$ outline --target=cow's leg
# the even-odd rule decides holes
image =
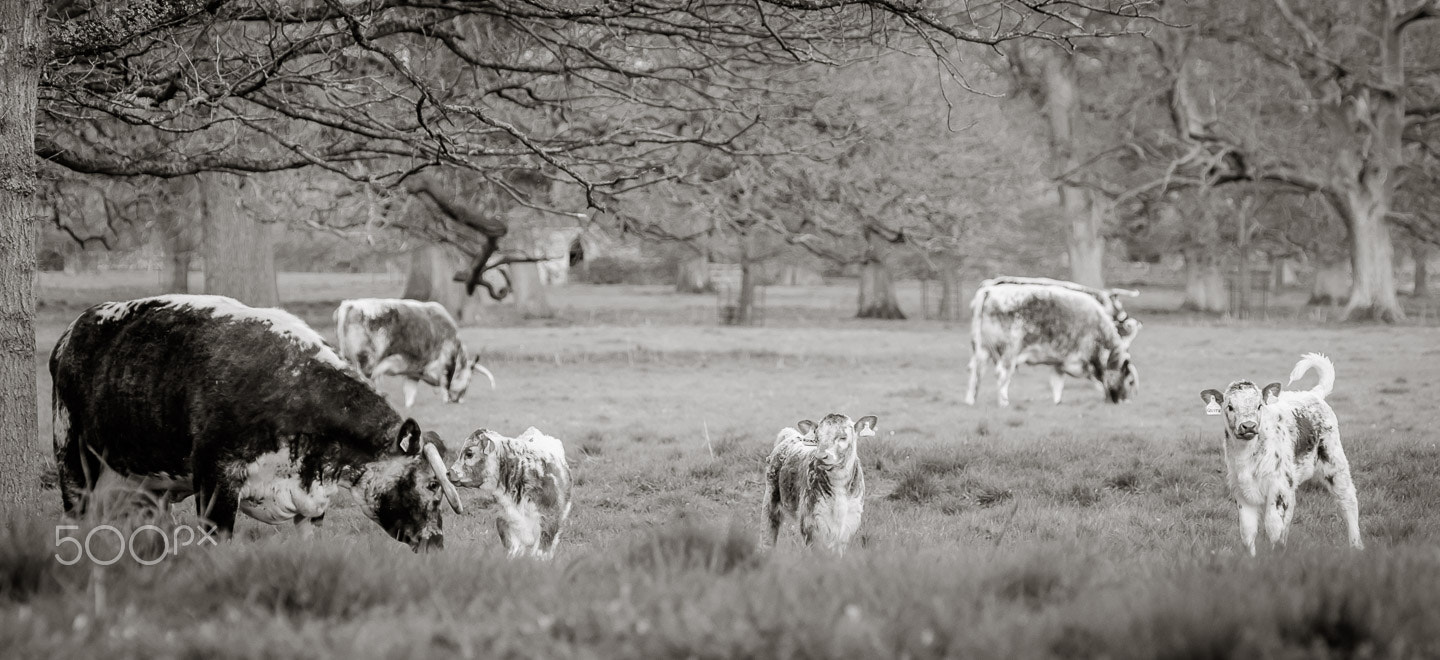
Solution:
[[[1265,504],[1265,531],[1273,549],[1284,548],[1289,527],[1293,514],[1294,494],[1283,489],[1277,489],[1273,496],[1269,498]]]
[[[407,378],[403,381],[402,388],[404,394],[405,408],[411,408],[418,392],[418,386],[417,382]]]
[[[311,518],[298,514],[293,517],[294,524],[299,531],[302,538],[309,539],[314,537],[315,530]]]
[[[784,514],[780,498],[780,490],[775,484],[768,488],[769,496],[767,499],[767,518],[769,526],[769,538],[771,547],[774,547],[778,541],[778,534],[783,521]]]
[[[986,360],[978,346],[972,346],[972,356],[969,363],[968,383],[965,401],[967,405],[974,405],[977,397],[979,382]]]
[[[406,361],[401,357],[397,355],[392,355],[379,361],[365,373],[366,373],[372,382],[377,382],[383,376],[403,373],[407,365]]]
[[[1339,506],[1346,525],[1349,545],[1356,549],[1363,549],[1364,545],[1360,532],[1358,520],[1358,500],[1355,486],[1348,467],[1348,462],[1344,462],[1343,454],[1337,457],[1333,448],[1338,446],[1338,442],[1332,442],[1327,438],[1322,441],[1322,446],[1327,448],[1327,460],[1317,460],[1317,472]],[[1338,433],[1332,436],[1338,441]]]
[[[1009,405],[1008,389],[1014,372],[1016,367],[1015,361],[1011,358],[1007,357],[1003,357],[996,361],[995,367],[997,378],[997,399],[1000,406],[1004,407]]]
[[[1065,373],[1057,367],[1055,371],[1050,377],[1050,384],[1053,402],[1057,405],[1061,403],[1065,379]]]
[[[1258,507],[1254,507],[1241,503],[1237,503],[1241,526],[1242,540],[1249,554],[1253,557],[1256,552],[1255,540],[1258,532],[1261,512]]]

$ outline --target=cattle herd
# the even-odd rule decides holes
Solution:
[[[305,532],[320,522],[340,486],[349,489],[362,511],[392,537],[417,551],[443,548],[442,505],[463,511],[457,486],[481,489],[498,503],[497,534],[511,556],[551,557],[571,507],[571,480],[562,442],[532,427],[513,439],[487,429],[474,430],[446,465],[444,441],[397,411],[374,386],[382,375],[402,376],[406,408],[412,406],[419,381],[435,386],[445,402],[461,402],[475,370],[495,380],[458,338],[456,323],[441,305],[407,300],[344,300],[335,313],[338,352],[300,319],[280,309],[253,308],[221,296],[167,295],[91,306],[65,329],[51,354],[54,447],[63,507],[66,515],[113,515],[118,493],[160,510],[193,495],[203,525],[225,537],[233,531],[237,511],[271,525],[291,520]],[[1260,388],[1246,380],[1201,393],[1209,414],[1225,415],[1225,461],[1246,547],[1252,555],[1261,519],[1272,545],[1284,543],[1298,483],[1319,477],[1340,504],[1352,547],[1361,548],[1357,500],[1333,411],[1324,401],[1334,384],[1334,368],[1325,357],[1310,353],[1292,371],[1291,383],[1314,369],[1320,383],[1307,392],[1282,392],[1279,382]],[[980,372],[988,362],[996,371],[999,404],[1007,406],[1009,378],[1022,363],[1051,366],[1053,399],[1059,404],[1065,375],[1093,380],[1112,404],[1134,397],[1139,379],[1129,349],[1142,324],[1124,312],[1119,298],[1136,292],[1096,289],[1051,279],[1002,277],[984,281],[972,301],[972,354],[966,403],[974,404]],[[781,430],[765,467],[765,508],[771,545],[786,518],[795,520],[805,543],[841,554],[861,524],[865,492],[860,440],[876,435],[877,418],[832,414]]]

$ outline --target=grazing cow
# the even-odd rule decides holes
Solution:
[[[450,469],[450,478],[456,485],[483,489],[503,508],[496,522],[500,539],[512,557],[527,553],[540,558],[551,558],[562,526],[570,511],[571,480],[562,442],[531,427],[517,437],[509,438],[485,429],[476,430],[467,439]]]
[[[1200,393],[1209,414],[1221,414],[1222,404],[1225,421],[1224,453],[1229,487],[1238,507],[1243,542],[1252,556],[1256,553],[1255,541],[1262,516],[1266,534],[1273,547],[1284,545],[1295,506],[1296,486],[1318,476],[1336,500],[1346,524],[1350,546],[1363,550],[1358,520],[1358,497],[1340,440],[1337,417],[1324,398],[1333,390],[1334,368],[1329,358],[1313,353],[1304,355],[1290,373],[1291,384],[1313,369],[1318,373],[1319,383],[1308,391],[1282,391],[1278,381],[1261,388],[1249,380],[1233,381],[1223,393],[1210,388]]]
[[[999,276],[981,283],[982,287],[997,284],[1025,284],[1060,287],[1088,294],[1095,298],[1113,318],[1117,326],[1117,332],[1125,339],[1126,347],[1140,328],[1140,323],[1124,310],[1120,300],[1120,296],[1135,297],[1139,295],[1139,291],[1124,289],[1099,289],[1067,281],[1044,278],[1005,276]]]
[[[972,300],[972,346],[966,402],[973,406],[978,390],[980,373],[987,361],[995,366],[1000,406],[1008,405],[1008,385],[1015,370],[1022,364],[1042,364],[1054,367],[1051,383],[1053,402],[1061,402],[1065,375],[1092,379],[1101,385],[1109,403],[1122,402],[1134,395],[1138,387],[1138,371],[1130,360],[1129,346],[1140,326],[1132,317],[1117,324],[1114,315],[1091,294],[1063,286],[985,281]]]
[[[478,356],[469,356],[464,345],[457,336],[458,326],[447,310],[440,303],[398,299],[355,299],[342,301],[334,314],[340,354],[373,381],[389,373],[404,377],[405,407],[412,408],[419,382],[437,387],[446,403],[460,403],[469,387],[472,371],[480,371],[488,378],[493,389],[496,383],[490,371],[478,363]]]
[[[449,481],[432,432],[423,436],[415,421],[401,418],[382,396],[299,319],[279,309],[252,308],[221,296],[170,295],[96,305],[84,311],[63,333],[52,354],[54,445],[63,505],[68,515],[84,514],[93,497],[116,483],[140,488],[162,503],[195,494],[199,514],[224,537],[232,533],[237,510],[270,525],[289,520],[306,529],[323,517],[338,486],[348,487],[366,514],[393,537],[417,550],[442,547],[441,498],[460,511],[459,495]]]
[[[863,470],[858,457],[859,438],[875,436],[876,416],[866,416],[853,423],[846,415],[830,414],[817,425],[809,420],[800,421],[795,428],[782,429],[767,460],[767,512],[772,547],[776,542],[781,525],[786,517],[797,520],[801,535],[807,545],[819,544],[833,553],[842,554],[861,523],[865,489]]]

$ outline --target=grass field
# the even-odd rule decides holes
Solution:
[[[157,565],[61,566],[53,557],[58,494],[47,490],[40,517],[10,519],[0,538],[0,640],[7,657],[300,657],[327,654],[379,657],[655,658],[1440,657],[1440,380],[1440,329],[1318,325],[1299,320],[1241,323],[1153,313],[1134,346],[1142,393],[1131,403],[1112,407],[1089,385],[1072,380],[1062,406],[1050,405],[1045,371],[1022,369],[1011,388],[1012,408],[998,409],[989,373],[975,408],[962,403],[968,347],[966,324],[848,320],[853,286],[769,291],[772,323],[764,328],[714,328],[712,297],[678,297],[655,287],[572,287],[555,291],[560,318],[468,328],[461,333],[498,377],[498,391],[473,390],[465,405],[445,405],[423,390],[412,416],[450,440],[483,426],[513,435],[532,424],[565,441],[575,480],[575,508],[553,563],[505,559],[493,530],[493,509],[448,517],[444,552],[414,556],[346,503],[311,540],[242,518],[235,543],[186,551]],[[1234,510],[1223,485],[1219,421],[1204,416],[1198,392],[1240,378],[1283,381],[1301,351],[1329,353],[1338,368],[1333,403],[1359,491],[1365,552],[1349,552],[1333,501],[1321,489],[1303,488],[1287,551],[1242,556]],[[832,412],[879,415],[879,436],[860,448],[869,488],[862,531],[843,560],[806,553],[789,527],[775,550],[759,545],[763,461],[779,428]],[[340,296],[396,293],[393,281],[357,278],[313,294],[297,279],[286,293],[326,335],[334,334],[322,310]],[[40,340],[43,355],[82,302],[114,292],[50,285]],[[42,435],[48,447],[48,375],[41,370]],[[397,401],[398,384],[382,388]]]

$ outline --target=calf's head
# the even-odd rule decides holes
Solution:
[[[1274,403],[1278,397],[1281,389],[1281,384],[1277,382],[1265,386],[1263,390],[1248,380],[1232,382],[1224,393],[1214,389],[1206,389],[1201,392],[1201,398],[1208,405],[1218,406],[1225,417],[1227,437],[1247,441],[1255,438],[1261,429],[1261,414],[1264,406]]]
[[[367,464],[356,484],[364,512],[394,538],[408,545],[416,552],[443,548],[443,522],[441,514],[441,501],[446,500],[457,514],[463,511],[458,493],[448,479],[441,452],[437,447],[439,439],[432,431],[421,435],[417,423],[407,419],[401,427],[396,443],[399,454],[387,456]]]
[[[449,469],[448,476],[453,483],[460,486],[480,488],[492,488],[498,484],[499,476],[499,445],[505,438],[494,431],[480,429],[473,432],[466,440]]]
[[[855,422],[844,414],[829,414],[818,425],[809,420],[804,420],[797,424],[797,429],[808,439],[812,438],[831,460],[838,461],[855,452],[859,437],[873,437],[878,419],[874,416],[866,416]]]

